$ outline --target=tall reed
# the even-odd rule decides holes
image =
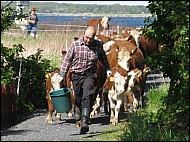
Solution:
[[[58,32],[60,31],[52,32],[41,32],[39,31],[36,39],[33,38],[29,36],[30,37],[26,37],[24,33],[22,34],[15,34],[17,35],[11,34],[5,34],[1,37],[1,41],[5,47],[12,48],[12,45],[21,43],[25,50],[23,53],[23,56],[26,57],[36,53],[38,48],[41,50],[43,50],[42,53],[43,58],[51,60],[54,65],[58,67],[59,67],[60,64],[63,58],[62,51],[65,50],[66,50],[66,45],[69,49],[70,44],[74,41],[74,37],[81,37],[83,32],[78,31],[74,32]]]

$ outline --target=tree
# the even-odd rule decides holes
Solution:
[[[161,111],[160,117],[164,123],[171,124],[175,124],[181,127],[181,126],[185,127],[189,126],[189,1],[149,1],[150,4],[147,7],[154,18],[152,24],[146,25],[144,31],[145,35],[151,39],[159,42],[163,47],[161,53],[152,55],[152,56],[146,58],[146,61],[154,68],[160,69],[164,74],[164,76],[168,76],[171,80],[168,95],[165,99],[166,109]],[[150,19],[150,17],[147,17],[147,23]]]

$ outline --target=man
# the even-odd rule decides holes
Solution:
[[[31,11],[31,13],[28,18],[27,32],[27,36],[30,35],[32,29],[34,32],[34,38],[36,38],[37,30],[37,23],[39,22],[38,17],[35,13],[36,9],[37,8],[32,8]]]
[[[84,134],[89,131],[88,123],[90,112],[91,109],[94,102],[92,102],[93,100],[93,96],[95,93],[95,89],[93,89],[96,85],[96,78],[97,64],[98,60],[106,67],[107,71],[107,75],[111,75],[111,72],[105,51],[103,50],[103,46],[102,42],[99,41],[94,39],[94,38],[96,34],[96,30],[94,27],[88,26],[84,29],[84,33],[83,37],[79,39],[72,43],[66,54],[62,64],[61,67],[62,75],[63,79],[70,67],[71,68],[72,76],[71,80],[72,78],[73,87],[76,99],[75,102],[79,109],[75,113],[75,117],[76,121],[82,120],[81,121],[81,125],[80,134]]]

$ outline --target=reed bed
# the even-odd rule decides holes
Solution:
[[[25,51],[23,53],[23,57],[27,57],[33,54],[37,53],[37,49],[43,50],[42,53],[43,58],[51,60],[54,65],[59,67],[60,63],[61,62],[63,58],[62,51],[67,49],[66,48],[66,47],[69,48],[70,44],[74,41],[74,37],[81,37],[83,32],[78,32],[80,31],[74,32],[61,32],[57,31],[55,32],[38,32],[37,38],[35,39],[29,36],[30,37],[25,37],[27,36],[23,33],[24,34],[7,34],[5,33],[1,38],[1,42],[5,47],[12,48],[14,44],[21,44],[25,49]]]

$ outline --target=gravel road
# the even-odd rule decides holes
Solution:
[[[75,127],[75,124],[74,117],[70,118],[67,117],[66,113],[62,113],[62,118],[59,124],[56,124],[55,117],[52,125],[47,124],[45,120],[47,116],[47,110],[39,110],[34,112],[33,115],[26,120],[10,128],[3,130],[1,130],[1,141],[80,141],[80,138],[89,137],[97,135],[100,135],[102,130],[110,129],[114,129],[114,127],[109,124],[109,116],[105,114],[102,107],[101,106],[100,112],[99,114],[91,119],[91,123],[89,126],[89,131],[87,134],[81,135],[79,134],[80,128]],[[163,79],[161,74],[155,74],[149,74],[146,83],[145,92],[147,92],[150,87],[156,85],[156,86],[160,85],[163,81],[167,82],[171,81],[167,78]]]

